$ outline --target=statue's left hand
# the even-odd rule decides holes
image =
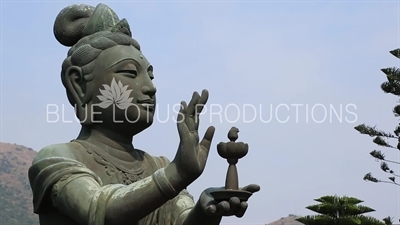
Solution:
[[[248,204],[244,201],[240,201],[238,197],[233,197],[228,201],[224,201],[218,202],[214,200],[210,193],[213,191],[224,190],[224,188],[207,188],[201,195],[198,204],[202,209],[204,213],[208,216],[235,216],[239,218],[243,216],[247,210]],[[251,184],[239,189],[253,193],[260,191],[260,186],[256,184]]]

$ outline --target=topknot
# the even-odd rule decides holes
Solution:
[[[115,12],[111,8],[104,4],[98,4],[95,8],[91,6],[82,4],[74,4],[76,5],[71,5],[65,8],[58,14],[54,26],[54,34],[56,38],[61,44],[69,47],[75,45],[77,42],[85,37],[91,36],[100,32],[108,32],[125,34],[132,37],[129,25],[125,18],[120,20]]]
[[[60,12],[56,18],[53,29],[55,37],[61,44],[68,47],[72,46],[78,42],[83,36],[83,32],[90,18],[95,10],[95,8],[91,6],[82,4],[75,4],[69,6],[65,8]]]

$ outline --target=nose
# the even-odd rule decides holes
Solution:
[[[149,85],[144,85],[141,90],[142,90],[142,93],[151,97],[153,97],[155,95],[156,91],[157,91],[155,86],[152,84],[147,84]]]

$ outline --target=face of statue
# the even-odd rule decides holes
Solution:
[[[156,102],[155,95],[156,89],[152,81],[153,77],[153,68],[146,58],[142,54],[142,53],[132,46],[116,46],[103,51],[96,60],[96,66],[94,72],[94,80],[90,82],[93,86],[93,91],[91,103],[93,105],[94,123],[98,122],[109,129],[118,129],[121,131],[136,134],[147,128],[152,124],[155,110]]]

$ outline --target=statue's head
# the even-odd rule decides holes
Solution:
[[[68,100],[75,108],[77,116],[83,126],[96,126],[105,129],[111,129],[134,134],[141,132],[152,124],[156,105],[155,98],[156,89],[152,82],[153,76],[153,68],[141,52],[138,42],[132,38],[128,22],[124,19],[120,20],[111,8],[103,4],[99,4],[96,8],[88,5],[72,5],[62,10],[57,17],[54,26],[54,33],[56,38],[61,44],[70,47],[67,58],[63,61],[61,76],[62,82],[66,89]]]

